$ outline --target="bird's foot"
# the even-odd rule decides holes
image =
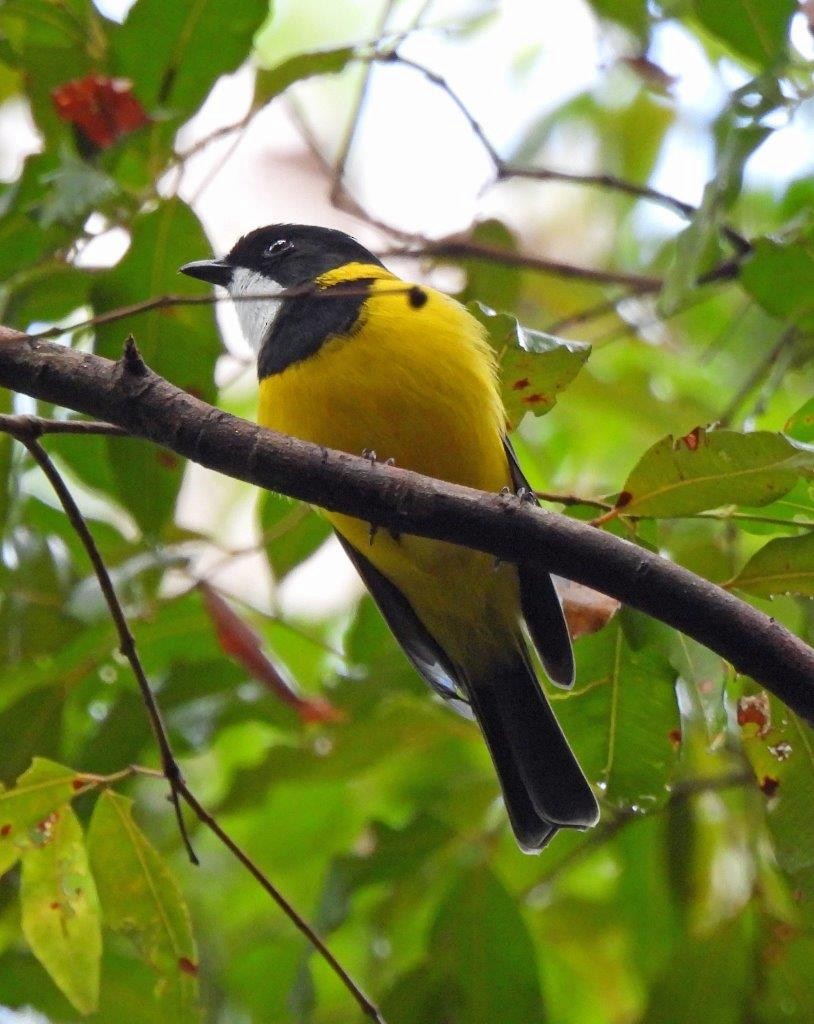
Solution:
[[[379,460],[376,451],[373,449],[364,448],[360,456],[372,465],[381,464],[385,466],[395,466],[395,459],[391,457],[384,460]],[[370,523],[368,527],[368,538],[369,546],[372,546],[378,532],[379,528],[378,524]],[[394,541],[399,541],[400,535],[395,531],[391,529],[388,531]]]

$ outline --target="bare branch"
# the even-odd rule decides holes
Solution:
[[[505,562],[537,561],[553,572],[596,589],[677,628],[728,660],[738,671],[754,677],[805,718],[814,721],[814,651],[777,622],[713,584],[651,552],[565,516],[546,512],[508,496],[494,495],[430,479],[397,467],[371,466],[370,461],[279,435],[220,411],[183,392],[148,369],[132,352],[118,363],[0,328],[0,384],[111,422],[216,471],[392,530],[456,543],[493,554]]]

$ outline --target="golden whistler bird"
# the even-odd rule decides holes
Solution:
[[[429,476],[491,492],[527,487],[509,442],[493,356],[480,324],[453,298],[427,287],[409,285],[388,271],[378,258],[345,233],[316,226],[280,224],[257,229],[240,239],[225,258],[192,262],[180,269],[185,273],[229,290],[245,337],[258,356],[259,423],[282,433],[353,454],[373,451],[382,459]],[[408,658],[435,691],[477,718],[496,768],[512,827],[523,850],[540,850],[560,827],[588,828],[598,821],[598,805],[539,686],[522,631],[523,620],[551,680],[564,688],[573,684],[573,655],[560,604],[549,575],[535,565],[496,564],[491,556],[445,542],[372,530],[367,522],[334,512],[325,513]],[[293,288],[296,296],[274,297]]]

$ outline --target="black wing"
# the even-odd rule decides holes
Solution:
[[[518,567],[522,612],[535,647],[552,682],[563,688],[570,688],[574,681],[574,662],[570,638],[560,602],[550,574],[536,563],[520,563]],[[516,455],[508,438],[504,437],[503,442],[509,464],[513,485],[518,492],[522,487],[532,498],[534,494],[520,467]]]
[[[433,690],[468,717],[472,717],[467,696],[459,678],[459,672],[441,647],[424,626],[408,601],[398,588],[349,542],[337,532],[338,539],[361,577],[391,630],[413,665]]]

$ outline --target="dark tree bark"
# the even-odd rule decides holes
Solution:
[[[491,553],[505,561],[537,560],[550,571],[599,590],[686,633],[728,660],[740,672],[754,677],[805,718],[814,721],[814,651],[776,621],[713,584],[636,545],[556,513],[547,512],[510,496],[493,495],[437,481],[396,467],[373,464],[358,456],[331,451],[266,430],[208,405],[173,386],[144,365],[131,342],[117,363],[37,339],[0,327],[0,385],[108,421],[218,472],[395,530],[450,541]]]

